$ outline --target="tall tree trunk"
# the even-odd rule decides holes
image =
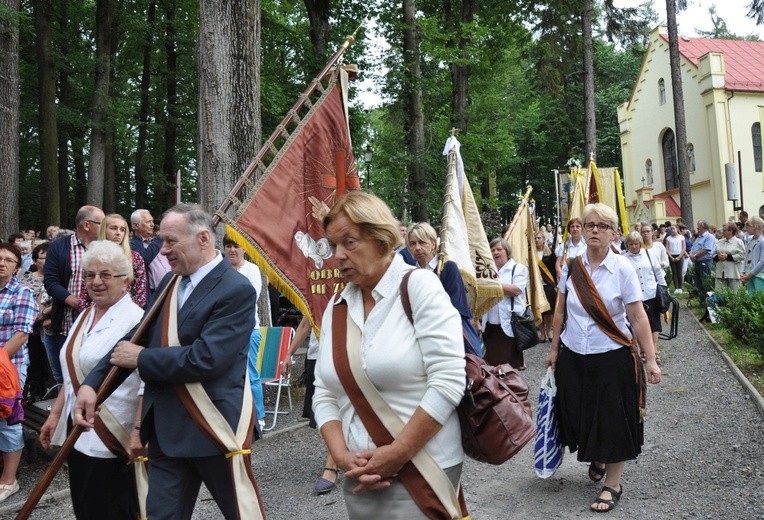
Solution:
[[[584,80],[585,143],[585,151],[584,164],[587,165],[590,160],[596,160],[596,125],[594,71],[592,22],[593,10],[593,0],[584,0],[582,19],[583,56]]]
[[[679,172],[679,180],[680,202],[682,217],[688,225],[694,225],[689,170],[687,156],[687,140],[680,58],[678,42],[678,36],[676,20],[676,0],[666,0],[667,12],[667,27],[669,39],[669,50],[675,125],[675,133],[677,150],[676,154]]]
[[[164,126],[164,139],[163,174],[165,190],[163,190],[163,210],[170,207],[175,203],[173,185],[174,187],[177,166],[176,155],[177,130],[178,122],[177,91],[177,60],[175,14],[175,1],[168,3],[165,13],[166,18],[165,51],[167,59],[166,76],[166,101],[167,107],[166,122]]]
[[[117,212],[117,198],[118,174],[116,170],[116,152],[114,131],[115,131],[114,125],[107,115],[107,123],[104,134],[105,139],[104,146],[105,157],[104,162],[104,185],[103,204],[102,209],[107,214]],[[116,26],[116,19],[112,15],[110,34],[110,49],[111,55],[109,63],[109,78],[115,78],[115,68],[118,45],[118,38],[119,32]],[[110,80],[108,88],[108,99],[113,99],[114,95],[114,82]]]
[[[461,19],[454,24],[451,24],[455,30],[453,42],[449,42],[451,46],[459,45],[458,62],[450,64],[450,68],[452,83],[452,126],[464,132],[467,130],[468,120],[467,110],[469,90],[469,81],[471,69],[470,65],[462,62],[465,58],[465,50],[470,43],[470,38],[464,36],[462,29],[458,28],[464,24],[470,24],[473,20],[473,4],[472,0],[462,0],[462,6]]]
[[[92,108],[92,128],[90,144],[87,191],[88,203],[99,207],[103,205],[105,182],[107,134],[106,129],[108,122],[107,116],[110,79],[111,39],[110,34],[112,27],[112,5],[111,0],[96,0],[96,23],[95,36],[96,46],[95,69],[95,84]]]
[[[151,0],[148,7],[147,22],[147,29],[144,37],[142,74],[141,75],[138,139],[137,143],[135,173],[135,208],[145,208],[144,196],[147,184],[145,176],[145,160],[148,122],[151,78],[151,61],[153,46],[153,36],[156,8],[156,0]]]
[[[208,211],[215,211],[230,192],[233,185],[257,153],[261,139],[261,122],[259,80],[260,42],[260,0],[244,0],[240,2],[212,2],[200,0],[199,5],[200,28],[197,54],[199,77],[199,201]]]
[[[40,171],[40,210],[38,228],[43,229],[49,225],[61,225],[57,148],[58,144],[56,113],[56,78],[51,39],[51,21],[53,9],[51,0],[35,0],[34,5],[34,13],[36,37],[35,43],[38,72]]]
[[[307,10],[310,27],[310,38],[316,57],[317,62],[322,62],[326,57],[330,30],[329,19],[329,0],[303,0]]]
[[[72,133],[72,124],[63,122],[59,125],[58,138],[58,178],[60,213],[59,218],[60,226],[68,226],[69,188],[69,145],[70,141],[74,144]],[[71,38],[69,31],[69,20],[66,2],[57,6],[56,11],[59,29],[62,36],[59,43],[59,53],[63,58],[59,62],[58,78],[59,84],[59,102],[62,107],[69,107],[72,99],[69,78],[67,56],[69,56],[69,42]],[[74,190],[76,194],[85,189],[84,183],[80,188],[75,179]],[[83,193],[82,199],[86,198]]]
[[[419,45],[416,26],[416,5],[415,0],[403,0],[403,19],[404,27],[403,50],[403,58],[405,73],[405,105],[409,118],[406,126],[407,170],[408,175],[412,182],[412,194],[415,202],[412,211],[414,221],[424,221],[428,219],[426,200],[426,183],[424,166],[422,160],[424,153],[424,123],[422,109],[422,93]]]
[[[0,18],[0,112],[3,118],[0,126],[0,195],[0,236],[5,237],[19,230],[18,214],[19,210],[19,111],[20,107],[19,86],[19,0],[4,0],[0,2],[7,14]]]

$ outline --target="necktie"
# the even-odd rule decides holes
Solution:
[[[185,302],[189,284],[190,284],[190,277],[186,276],[183,276],[180,281],[179,289],[178,294],[178,309],[182,308],[182,307]]]

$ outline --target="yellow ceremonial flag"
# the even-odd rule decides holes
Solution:
[[[551,309],[543,290],[543,283],[537,259],[534,237],[534,219],[529,205],[525,204],[514,227],[511,231],[507,240],[511,247],[513,260],[517,263],[527,266],[529,271],[528,284],[526,289],[527,301],[534,315],[537,324],[542,323],[541,314]]]

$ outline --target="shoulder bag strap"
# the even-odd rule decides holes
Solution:
[[[341,384],[355,410],[376,446],[383,446],[391,444],[404,425],[376,389],[360,367],[360,329],[349,319],[346,301],[342,301],[334,306],[332,320],[332,353],[335,369]],[[420,510],[429,518],[447,520],[458,518],[469,519],[462,491],[460,485],[458,496],[445,473],[424,448],[400,469],[399,474],[401,481]],[[413,316],[407,288],[408,279],[412,270],[405,275],[401,285],[401,296],[405,312],[413,323]],[[349,325],[353,326],[352,334],[348,334]],[[351,348],[353,357],[355,361],[351,362]]]
[[[250,455],[254,420],[253,396],[250,390],[248,370],[247,368],[243,387],[241,413],[235,432],[211,400],[200,382],[194,382],[174,385],[179,398],[193,420],[225,457],[228,464],[234,487],[238,518],[252,520],[264,519],[265,515],[258,486],[252,470]],[[181,344],[178,335],[178,316],[179,278],[175,276],[169,297],[165,300],[162,319],[162,348],[172,348]]]

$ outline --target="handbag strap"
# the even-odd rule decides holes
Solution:
[[[645,252],[648,259],[649,265],[650,263],[650,269],[653,275],[656,282],[656,285],[658,285],[657,275],[655,273],[654,266],[652,262],[652,260],[649,254],[649,252],[647,248],[645,248]]]
[[[332,356],[338,378],[350,401],[375,445],[379,447],[392,444],[394,438],[365,395],[352,369],[348,350],[351,346],[348,342],[348,313],[347,304],[343,299],[334,306],[332,321]],[[447,509],[431,485],[411,459],[398,471],[398,476],[411,497],[420,509],[428,518],[450,520],[454,517]],[[459,512],[463,518],[469,519],[461,485],[459,487],[458,498]],[[404,311],[408,302],[407,317],[411,309],[407,288],[408,279],[412,271],[408,271],[404,277],[401,287],[406,286],[406,294],[401,296],[404,301]],[[426,452],[426,457],[431,458]],[[420,457],[421,452],[415,458]],[[439,471],[443,470],[436,466]],[[358,341],[357,336],[354,341]]]

